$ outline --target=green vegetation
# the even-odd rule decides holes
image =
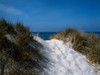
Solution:
[[[34,38],[30,36],[31,34],[29,30],[29,28],[23,26],[23,24],[19,23],[17,23],[15,27],[16,33],[17,31],[16,42],[19,46],[23,46],[28,42]]]
[[[88,34],[85,33],[74,29],[68,28],[70,29],[67,29],[58,33],[57,35],[53,35],[50,37],[51,39],[56,38],[56,39],[63,40],[65,42],[69,41],[73,44],[73,48],[77,51],[87,56],[87,57],[92,63],[96,63],[100,64],[100,37],[95,34],[92,33]]]
[[[0,72],[1,70],[0,75],[38,75],[38,72],[41,68],[42,64],[39,64],[39,63],[44,61],[45,59],[43,55],[41,54],[40,54],[38,46],[40,45],[42,44],[40,44],[36,41],[34,40],[32,35],[29,30],[29,28],[23,26],[23,24],[19,23],[18,23],[15,25],[12,24],[3,19],[1,20],[0,21]],[[30,41],[32,42],[35,47],[35,48],[30,45],[29,46]]]

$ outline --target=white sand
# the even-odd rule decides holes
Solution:
[[[46,56],[50,61],[50,63],[49,61],[46,69],[45,67],[45,71],[40,75],[96,75],[94,71],[94,68],[86,62],[86,57],[83,55],[79,53],[72,49],[72,47],[70,43],[69,42],[65,44],[65,43],[62,42],[64,41],[56,40],[57,39],[47,40],[45,41],[41,39],[38,37],[34,37],[37,41],[41,43],[45,48],[44,53]]]

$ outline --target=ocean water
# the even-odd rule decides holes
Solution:
[[[45,40],[50,40],[50,36],[54,34],[57,34],[57,32],[38,32],[40,33],[40,37],[44,39]],[[36,35],[39,33],[37,32],[32,33],[35,35]]]
[[[50,36],[54,34],[57,34],[57,32],[39,32],[40,33],[40,37],[44,39],[45,40],[50,40]],[[94,33],[100,36],[100,32],[91,32]],[[31,32],[34,34],[32,35],[37,35],[38,32]],[[90,32],[85,32],[88,33],[92,33]]]
[[[100,36],[100,32],[86,32],[89,33],[94,33]]]

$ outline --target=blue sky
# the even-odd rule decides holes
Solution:
[[[29,26],[31,30],[31,31],[40,32],[55,32],[60,31],[67,28],[71,27],[73,28],[77,28],[84,31],[100,31],[100,0],[0,0],[0,18],[4,17],[6,19],[14,23],[19,22],[19,21],[25,24],[25,26]]]

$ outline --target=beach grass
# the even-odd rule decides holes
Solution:
[[[70,29],[67,29],[58,33],[57,35],[53,35],[50,37],[51,39],[55,38],[61,40],[63,40],[65,42],[69,41],[73,44],[73,48],[77,51],[87,56],[87,58],[91,61],[89,62],[100,64],[100,37],[97,35],[93,33],[88,33],[88,34],[84,32],[80,31],[76,29],[68,28]]]
[[[37,72],[36,67],[39,71],[40,66],[41,68],[40,64],[37,63],[40,63],[43,59],[44,61],[44,57],[41,53],[40,55],[39,48],[33,48],[33,47],[29,45],[30,41],[35,45],[33,46],[37,46],[37,47],[41,44],[39,43],[35,40],[34,39],[31,33],[29,28],[24,26],[22,23],[18,23],[14,24],[11,23],[6,21],[5,19],[1,19],[0,22],[0,75],[6,75],[4,74],[9,75],[38,75],[38,70]],[[36,43],[37,45],[34,44]]]

